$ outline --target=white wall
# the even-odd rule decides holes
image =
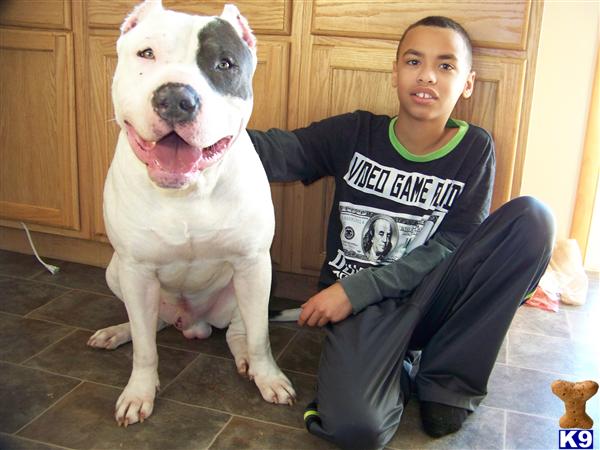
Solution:
[[[570,230],[577,188],[593,80],[595,58],[599,34],[600,1],[558,1],[546,0],[544,7],[531,114],[521,194],[535,196],[550,206],[555,215],[557,223],[557,239],[568,238]]]

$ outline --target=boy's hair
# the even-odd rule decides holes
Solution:
[[[469,69],[472,65],[472,45],[470,37],[465,29],[458,23],[452,19],[442,16],[428,16],[408,26],[401,37],[398,45],[396,59],[398,59],[401,45],[406,35],[412,29],[419,26],[425,26],[443,28],[454,30],[456,32],[462,37],[467,49],[467,54]]]

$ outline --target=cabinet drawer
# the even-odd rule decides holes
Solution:
[[[482,2],[456,2],[434,1],[414,2],[410,1],[392,2],[385,0],[314,0],[312,23],[312,30],[314,34],[347,36],[348,37],[375,37],[394,40],[398,40],[400,36],[409,25],[426,16],[439,15],[451,17],[465,27],[474,42],[474,46],[520,50],[525,50],[531,3],[525,0]]]
[[[224,4],[235,3],[242,14],[246,17],[255,33],[284,34],[289,34],[291,27],[291,0],[273,0],[269,1],[241,0],[234,2],[224,0],[216,1],[178,0],[167,0],[163,2],[165,8],[187,13],[206,15],[218,15],[222,12]],[[87,5],[88,17],[88,22],[91,27],[117,29],[126,17],[140,1],[132,0],[113,0],[109,2],[104,0],[90,0]]]
[[[54,29],[71,29],[71,17],[70,2],[66,0],[2,0],[0,7],[0,24],[4,25],[19,26],[24,26]]]

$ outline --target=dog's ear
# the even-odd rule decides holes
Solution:
[[[251,50],[256,50],[256,39],[246,19],[241,14],[236,6],[231,4],[226,4],[220,17],[221,19],[225,20],[231,24]]]
[[[151,13],[151,12],[163,9],[162,2],[161,0],[145,0],[144,2],[136,6],[132,12],[127,16],[120,29],[122,35],[126,33],[132,29],[141,21]]]

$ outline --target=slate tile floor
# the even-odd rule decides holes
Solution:
[[[319,350],[323,340],[322,332],[302,329],[292,324],[271,325],[270,336],[274,355],[297,389],[301,400],[293,407],[269,405],[261,399],[255,386],[237,375],[222,331],[215,331],[209,340],[189,341],[171,327],[158,334],[161,389],[152,417],[142,425],[135,425],[125,429],[117,427],[113,418],[114,404],[130,373],[132,356],[131,343],[113,351],[93,350],[84,344],[95,329],[126,321],[125,307],[107,290],[102,269],[71,263],[58,263],[62,270],[57,276],[48,275],[32,256],[0,251],[0,449],[327,449],[333,447],[305,432],[301,418],[304,405],[314,393]],[[562,306],[558,314],[527,307],[520,308],[500,353],[489,383],[489,393],[482,406],[470,416],[460,432],[438,440],[427,437],[420,428],[417,400],[410,401],[398,432],[387,448],[490,449],[534,449],[557,448],[557,420],[562,413],[562,403],[550,392],[549,383],[558,378],[579,380],[591,378],[600,381],[599,357],[600,303],[598,274],[590,274],[590,288],[587,303],[581,307]],[[294,283],[278,288],[289,297],[303,298],[310,289],[297,277]],[[600,424],[599,394],[588,403],[588,413]],[[295,303],[275,297],[274,301],[278,306]],[[596,431],[596,449],[600,440],[600,433]]]

